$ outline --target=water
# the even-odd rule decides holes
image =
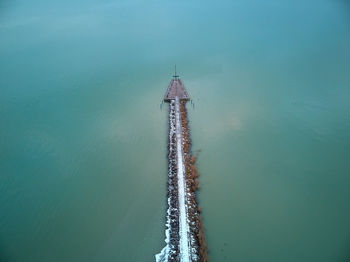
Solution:
[[[350,261],[349,157],[350,153],[350,4],[342,0],[301,1],[192,1],[61,1],[17,0],[0,3],[0,247],[0,261],[154,261],[154,256],[164,245],[166,162],[167,110],[159,111],[159,105],[171,76],[174,64],[178,64],[178,71],[195,103],[195,109],[189,111],[194,150],[202,149],[198,161],[201,178],[200,198],[211,261]]]

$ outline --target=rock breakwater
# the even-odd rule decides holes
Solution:
[[[186,100],[180,100],[177,98],[169,101],[169,121],[168,154],[167,208],[166,225],[166,245],[160,253],[156,255],[156,262],[178,261],[183,262],[192,261],[205,262],[209,261],[205,239],[200,215],[201,211],[197,201],[197,191],[199,187],[199,182],[198,180],[199,174],[195,165],[196,157],[192,154],[191,145],[191,139],[186,107]]]

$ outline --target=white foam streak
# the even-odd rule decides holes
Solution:
[[[162,249],[160,253],[155,255],[156,261],[157,262],[167,262],[169,258],[169,254],[171,250],[170,245],[170,226],[171,228],[170,221],[170,215],[172,206],[171,205],[170,196],[168,199],[168,203],[166,227],[165,233],[166,237],[165,240],[166,246]],[[170,146],[169,149],[171,153],[174,149],[174,144],[171,143],[171,137],[175,134],[175,118],[171,116],[173,116],[175,108],[173,100],[170,104],[169,120],[170,124],[169,137]]]

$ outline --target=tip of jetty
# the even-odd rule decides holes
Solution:
[[[191,99],[190,98],[181,80],[178,75],[175,74],[169,85],[165,95],[164,97],[164,101],[166,102],[170,102],[171,100],[175,100],[176,96],[177,98],[178,96],[179,100],[185,100],[187,101]]]

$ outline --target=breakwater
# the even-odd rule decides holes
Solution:
[[[156,262],[177,261],[185,262],[196,261],[204,262],[208,261],[207,250],[200,215],[201,210],[198,205],[196,193],[199,187],[198,179],[199,175],[195,165],[196,159],[191,150],[191,142],[189,125],[186,107],[186,102],[190,99],[181,81],[175,73],[174,79],[171,81],[165,96],[164,100],[169,103],[169,125],[168,148],[168,166],[167,197],[167,206],[165,238],[166,245],[156,257]]]

